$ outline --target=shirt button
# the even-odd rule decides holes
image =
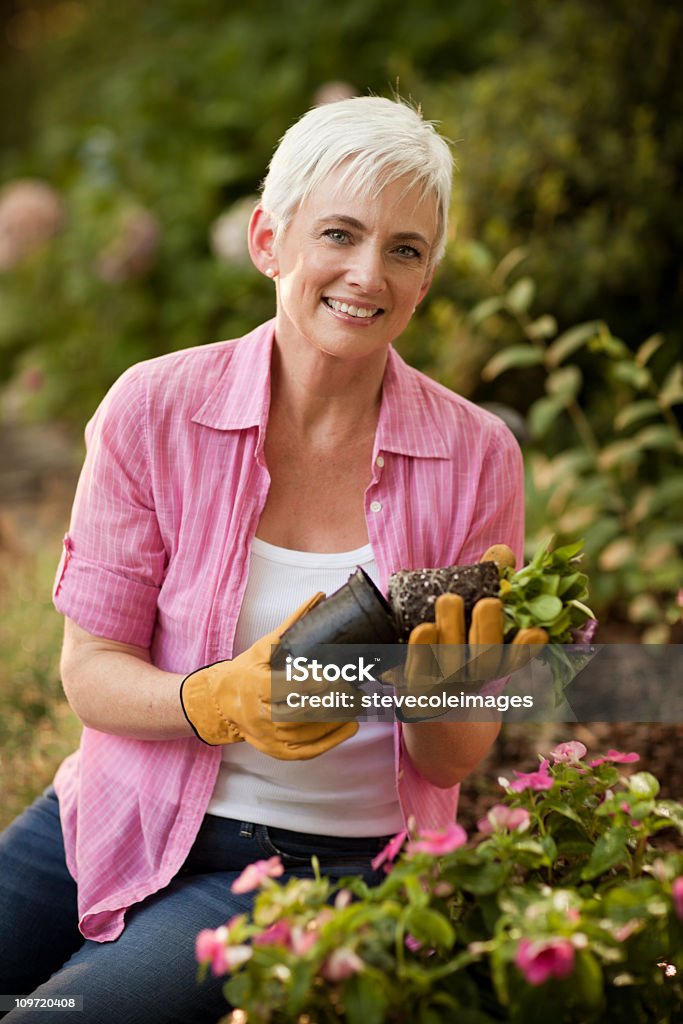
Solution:
[[[381,454],[376,458],[375,463],[377,467],[381,468],[384,466],[385,462],[384,458]]]
[[[382,507],[381,503],[378,501],[373,501],[370,505],[370,510],[373,512],[377,512],[381,511]]]

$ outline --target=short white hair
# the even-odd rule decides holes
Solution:
[[[400,100],[367,96],[350,98],[312,108],[290,127],[277,146],[262,186],[262,206],[275,220],[278,232],[284,230],[299,206],[320,183],[343,164],[342,184],[362,196],[376,194],[393,181],[404,176],[420,188],[424,197],[433,196],[437,204],[437,233],[430,259],[433,264],[440,259],[444,251],[454,161],[448,143],[438,134],[434,123],[423,118],[420,111]]]

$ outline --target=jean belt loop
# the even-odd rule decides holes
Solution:
[[[244,838],[253,839],[255,827],[253,823],[245,822],[241,822],[240,827],[239,836]]]

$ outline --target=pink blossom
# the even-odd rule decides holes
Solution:
[[[436,856],[445,855],[464,845],[467,841],[467,834],[460,825],[454,824],[441,831],[426,830],[420,833],[417,840],[409,843],[407,849],[408,854],[427,853]]]
[[[495,831],[522,829],[527,827],[530,820],[529,812],[523,808],[510,808],[502,804],[497,804],[490,808],[486,817],[480,819],[477,826],[480,833],[487,835]]]
[[[375,870],[387,861],[393,861],[397,856],[407,836],[407,832],[405,830],[396,834],[376,856],[371,862],[372,869]]]
[[[585,745],[578,741],[569,741],[558,744],[550,753],[550,757],[556,762],[574,762],[579,761],[587,754],[587,749]]]
[[[238,894],[249,892],[261,886],[266,879],[278,877],[284,873],[284,867],[278,856],[274,856],[266,860],[259,860],[247,866],[231,886],[231,892]]]
[[[436,949],[428,947],[414,936],[408,933],[404,940],[404,946],[412,952],[416,954],[420,953],[424,957],[430,957],[436,954]]]
[[[315,945],[318,940],[318,934],[316,930],[305,930],[299,927],[293,927],[291,937],[291,950],[298,956],[303,956]]]
[[[609,749],[606,755],[593,760],[589,763],[591,767],[596,767],[604,763],[610,762],[615,763],[631,763],[639,760],[640,756],[635,752],[624,753],[613,749]]]
[[[572,640],[575,645],[589,645],[593,640],[599,624],[598,620],[591,618],[586,621],[582,627],[577,627],[572,630]]]
[[[348,947],[342,946],[331,953],[321,967],[321,974],[327,980],[333,982],[342,981],[364,969],[364,962],[355,951]]]
[[[643,920],[636,918],[632,918],[614,930],[614,936],[618,942],[623,943],[633,934],[639,930],[643,924]]]
[[[291,944],[291,928],[289,922],[283,919],[275,922],[258,935],[253,938],[253,945],[273,945],[282,946],[289,948]]]
[[[202,963],[206,962],[210,963],[212,973],[217,976],[230,972],[248,960],[252,954],[251,947],[244,945],[229,946],[229,925],[214,929],[204,929],[198,933],[195,943],[195,955],[198,962]]]
[[[537,771],[530,773],[522,773],[515,770],[514,773],[517,777],[510,785],[510,789],[515,792],[521,792],[526,789],[538,790],[538,791],[551,789],[555,783],[549,772],[549,759],[544,759],[541,763]]]
[[[343,888],[337,894],[334,901],[334,906],[336,910],[341,910],[348,906],[352,902],[353,894],[349,889]]]
[[[533,941],[523,937],[519,942],[515,958],[515,963],[529,984],[536,986],[541,985],[551,977],[562,979],[572,973],[574,966],[574,948],[571,942],[565,939],[553,939]]]
[[[683,876],[679,876],[672,882],[672,892],[674,903],[674,907],[677,917],[683,921]]]

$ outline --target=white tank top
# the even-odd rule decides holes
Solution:
[[[207,813],[297,831],[336,836],[367,836],[392,834],[404,827],[396,790],[394,767],[394,731],[391,723],[363,722],[354,736],[313,760],[287,762],[264,755],[246,742],[223,746],[221,767]],[[350,552],[324,554],[283,549],[255,538],[252,543],[248,581],[236,631],[234,655],[240,654],[279,623],[315,592],[322,591],[328,595],[340,587],[359,564],[377,584],[378,572],[370,544]]]

